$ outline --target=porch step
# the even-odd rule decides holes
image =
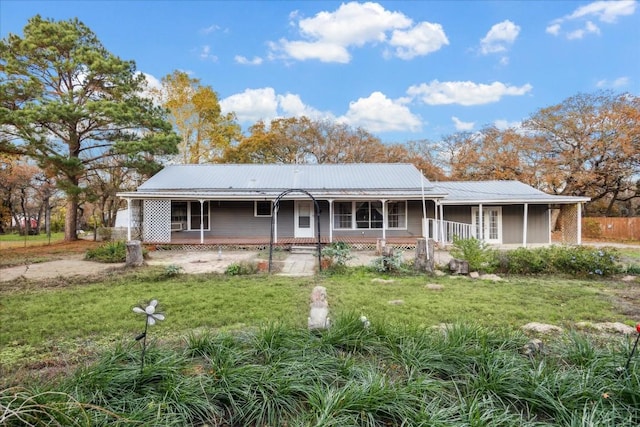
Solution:
[[[294,246],[291,246],[290,251],[290,253],[295,254],[316,254],[317,252],[317,245],[298,245]]]

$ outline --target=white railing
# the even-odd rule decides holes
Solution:
[[[428,227],[427,231],[428,237],[433,239],[437,242],[446,243],[452,243],[454,235],[462,239],[468,239],[477,236],[476,230],[476,226],[472,224],[462,223],[428,218]]]

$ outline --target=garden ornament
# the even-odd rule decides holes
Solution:
[[[142,314],[146,316],[145,321],[145,328],[144,332],[135,337],[135,340],[138,341],[142,340],[141,371],[143,370],[144,366],[144,361],[146,349],[146,341],[148,326],[150,325],[154,325],[157,321],[161,321],[165,319],[164,314],[155,311],[159,302],[155,299],[150,301],[147,305],[142,305],[133,307],[133,312],[138,314]]]
[[[640,323],[639,323],[637,324],[636,325],[636,330],[638,334],[635,341],[634,345],[628,359],[624,369],[625,371],[628,370],[629,365],[638,345],[638,341],[640,340]]]

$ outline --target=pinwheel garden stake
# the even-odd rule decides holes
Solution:
[[[633,356],[635,352],[638,345],[638,341],[640,340],[640,323],[636,324],[636,330],[638,334],[636,338],[636,340],[631,353],[625,366],[625,371],[628,370],[628,369],[631,359]]]
[[[149,302],[147,306],[137,306],[133,308],[133,312],[136,313],[145,315],[145,328],[144,332],[135,337],[136,341],[142,340],[141,371],[142,372],[144,365],[145,356],[146,348],[146,341],[148,326],[150,325],[154,325],[157,321],[161,321],[165,319],[164,314],[155,311],[158,304],[158,301],[154,299]]]

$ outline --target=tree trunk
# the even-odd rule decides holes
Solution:
[[[435,264],[434,255],[434,241],[431,239],[427,239],[421,238],[417,240],[415,261],[414,265],[416,270],[422,272],[433,273]]]
[[[77,219],[78,203],[76,199],[72,196],[68,196],[66,207],[65,220],[65,234],[64,241],[77,241]]]
[[[137,240],[133,240],[126,243],[126,267],[138,267],[143,265],[144,261],[142,249],[141,242]]]

